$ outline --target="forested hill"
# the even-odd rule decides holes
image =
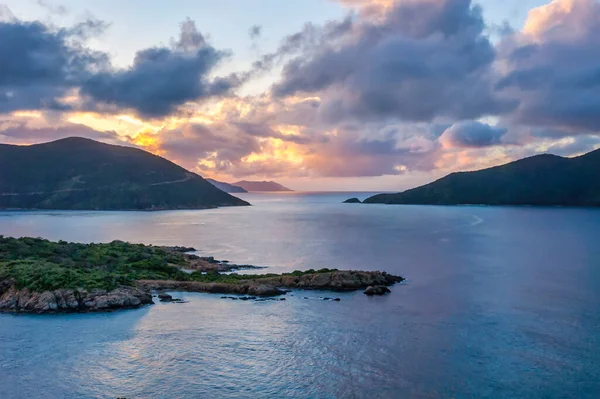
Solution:
[[[381,194],[368,198],[364,203],[455,205],[462,204],[564,206],[600,206],[600,149],[575,158],[566,158],[547,154],[530,157],[500,166],[478,171],[454,173],[427,185],[396,194]]]
[[[140,149],[106,144],[87,139],[73,137],[47,143],[28,146],[20,146],[0,144],[0,208],[34,209],[95,210],[151,210],[174,209],[199,209],[223,206],[248,205],[246,202],[220,190],[199,176],[165,159]]]

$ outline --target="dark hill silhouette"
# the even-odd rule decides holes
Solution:
[[[225,182],[221,182],[213,179],[207,178],[205,180],[212,184],[219,189],[228,193],[247,193],[247,192],[244,188],[230,184]]]
[[[42,144],[23,146],[0,144],[0,208],[86,210],[149,210],[172,209],[198,209],[222,206],[249,205],[245,202],[218,189],[199,176],[165,159],[136,148],[105,144],[88,139],[72,137]]]
[[[368,198],[364,203],[454,205],[467,204],[504,205],[571,206],[600,206],[600,149],[572,159],[548,154],[539,155],[491,168],[478,171],[453,173],[432,183],[397,194],[381,194]]]
[[[283,186],[280,184],[273,181],[240,181],[232,184],[243,188],[249,192],[289,192],[294,191]]]

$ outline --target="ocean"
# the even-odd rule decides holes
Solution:
[[[462,206],[458,207],[341,204],[348,197],[366,198],[370,193],[240,194],[254,206],[196,211],[133,212],[0,212],[0,235],[32,236],[81,242],[108,242],[116,239],[149,244],[194,246],[202,254],[237,263],[268,266],[264,273],[327,268],[387,271],[407,278],[384,297],[367,297],[360,292],[344,293],[293,291],[285,301],[249,302],[225,300],[214,294],[172,293],[189,302],[182,304],[158,304],[140,309],[101,314],[51,315],[0,315],[0,398],[370,398],[599,398],[600,394],[600,209]],[[339,296],[341,302],[323,301],[324,296]]]

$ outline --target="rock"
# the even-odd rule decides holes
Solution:
[[[357,203],[363,203],[357,198],[351,198],[346,200],[342,203],[352,204]]]
[[[17,290],[13,281],[8,283],[4,280],[0,285],[0,312],[21,312],[44,313],[92,311],[104,311],[125,308],[135,308],[147,304],[152,304],[152,296],[147,292],[135,287],[120,287],[112,291],[98,290],[87,291],[82,289],[63,289],[38,293],[25,289]]]
[[[380,295],[384,295],[391,292],[387,286],[380,285],[376,286],[370,286],[365,289],[364,294],[369,296]]]
[[[187,302],[183,300],[178,298],[174,298],[170,295],[165,293],[162,293],[158,294],[158,297],[161,302],[178,303],[187,303]]]
[[[173,300],[173,297],[170,295],[165,293],[161,293],[157,295],[159,296],[158,297],[161,302],[169,302]]]
[[[339,298],[334,298],[333,301],[341,301],[341,299]]]
[[[166,291],[204,292],[230,295],[267,297],[283,295],[291,289],[311,289],[335,291],[341,291],[364,290],[368,287],[389,286],[405,280],[401,277],[378,271],[348,271],[330,270],[299,275],[289,274],[263,278],[251,278],[236,283],[162,280],[137,280],[137,286],[143,290]]]
[[[168,251],[184,253],[197,251],[196,250],[196,249],[192,247],[178,246],[164,246],[160,248],[162,248],[168,250]]]
[[[270,285],[256,284],[257,285],[252,285],[248,287],[247,292],[248,294],[258,296],[277,296],[285,294],[285,291]]]
[[[261,267],[249,265],[241,265],[231,264],[227,261],[223,261],[217,260],[213,257],[202,257],[192,254],[183,254],[187,264],[185,268],[190,270],[202,272],[229,272],[238,270],[255,269],[262,269],[265,267]]]
[[[384,272],[374,271],[346,271],[332,270],[334,271],[310,273],[298,276],[292,275],[285,275],[261,279],[260,283],[280,287],[302,289],[335,290],[339,291],[364,289],[370,286],[376,286],[380,285],[389,286],[404,280],[402,277],[389,274]]]

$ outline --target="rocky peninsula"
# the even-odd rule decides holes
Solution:
[[[237,265],[207,257],[201,257],[191,252],[196,249],[187,247],[167,247],[127,243],[119,241],[103,244],[80,244],[61,241],[53,242],[39,238],[11,238],[0,236],[0,312],[29,313],[94,312],[133,308],[153,304],[152,293],[163,293],[167,291],[180,291],[238,295],[267,298],[284,295],[291,289],[310,289],[335,291],[364,290],[366,295],[384,295],[390,291],[386,288],[405,279],[384,272],[356,271],[342,271],[334,269],[295,271],[291,273],[250,275],[227,273],[238,270],[260,268],[252,265]]]

